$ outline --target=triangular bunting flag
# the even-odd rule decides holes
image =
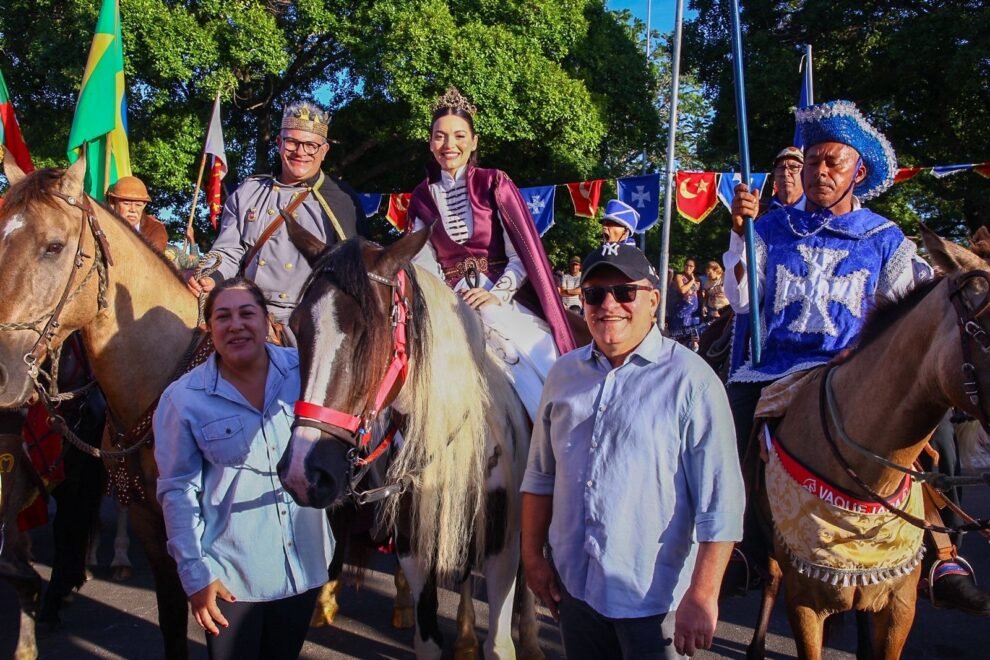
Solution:
[[[566,184],[568,190],[574,207],[574,213],[578,216],[592,218],[596,215],[598,208],[600,199],[601,187],[603,180],[599,179],[597,180],[588,181],[577,183],[570,183]]]
[[[675,180],[677,188],[676,200],[678,211],[683,217],[696,223],[702,222],[718,203],[717,190],[717,174],[710,172],[685,172],[677,171]]]
[[[909,180],[918,174],[923,168],[899,168],[895,175],[894,183],[900,183]]]
[[[392,193],[389,198],[389,204],[386,218],[398,231],[403,232],[405,229],[407,221],[407,212],[411,197],[411,193]]]
[[[639,215],[639,222],[636,231],[642,233],[657,223],[659,218],[659,201],[660,177],[658,173],[639,176],[618,178],[618,196],[621,201],[635,208]]]
[[[358,196],[360,200],[365,217],[370,217],[378,213],[381,203],[383,195],[379,193],[359,193]]]
[[[720,175],[717,191],[718,199],[722,202],[725,207],[731,211],[731,205],[734,194],[735,188],[741,181],[741,173],[735,172],[727,172]],[[750,191],[756,193],[761,193],[769,177],[769,173],[751,173]]]
[[[542,236],[554,224],[554,213],[555,185],[538,187],[522,188],[520,192],[527,205],[539,235]]]

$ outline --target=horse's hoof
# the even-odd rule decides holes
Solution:
[[[479,660],[480,656],[480,648],[476,639],[464,641],[465,642],[458,641],[455,646],[454,655],[455,660]]]
[[[117,566],[112,568],[111,579],[116,582],[122,582],[130,580],[133,576],[133,569],[129,566]]]
[[[413,629],[415,624],[412,607],[397,607],[393,609],[392,623],[392,627],[396,629]]]
[[[86,582],[91,581],[95,578],[93,569],[96,567],[91,566],[87,566],[85,570],[85,578],[84,578]]]
[[[339,610],[339,606],[335,602],[331,604],[324,604],[317,601],[310,623],[310,627],[323,627],[332,625]]]

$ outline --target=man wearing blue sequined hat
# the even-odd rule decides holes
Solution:
[[[863,207],[861,202],[875,198],[892,185],[898,166],[892,145],[850,101],[833,101],[796,110],[796,120],[806,146],[802,179],[805,195],[804,204],[777,208],[763,215],[754,226],[757,282],[763,328],[762,362],[757,366],[749,360],[731,375],[727,388],[741,452],[750,437],[755,410],[762,388],[777,379],[828,363],[846,349],[855,346],[869,311],[879,299],[898,299],[914,287],[919,260],[915,246],[893,222]],[[938,565],[931,571],[933,600],[938,605],[990,616],[990,596],[976,589],[971,574],[956,560],[954,547],[938,548]],[[733,202],[729,251],[724,254],[726,295],[736,312],[749,312],[749,301],[742,218],[758,216],[759,199],[740,184]],[[760,558],[747,528],[744,549]]]

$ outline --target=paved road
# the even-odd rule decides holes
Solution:
[[[75,595],[72,604],[64,610],[61,628],[41,633],[39,641],[41,657],[60,660],[72,658],[98,658],[157,659],[162,657],[150,571],[138,547],[131,548],[136,574],[127,584],[110,582],[107,568],[101,570]],[[302,658],[340,658],[381,659],[412,658],[412,631],[394,630],[390,626],[392,588],[389,557],[379,556],[359,592],[349,587],[342,594],[342,614],[333,628],[311,629]],[[921,603],[904,657],[949,659],[990,657],[990,621],[933,608],[927,603]],[[745,598],[730,599],[722,604],[720,622],[713,650],[698,657],[743,657],[759,604],[756,592]],[[781,606],[777,607],[771,626],[768,658],[795,658],[795,650]],[[964,553],[977,567],[978,572],[990,585],[990,546],[977,535],[969,535],[964,543]],[[854,644],[854,621],[850,615],[835,640],[829,641],[826,659],[853,658]],[[441,628],[450,646],[455,636],[454,621],[457,604],[455,593],[441,592]],[[541,617],[541,637],[548,659],[563,658],[558,632],[545,612]],[[38,569],[47,579],[51,555],[50,531],[41,529],[33,536]],[[990,491],[971,495],[972,514],[990,518]],[[194,658],[206,658],[202,632],[192,623],[187,633]],[[101,557],[108,562],[112,543],[112,512],[104,511],[105,527]],[[476,598],[479,639],[485,638],[487,606]],[[0,584],[0,612],[10,613],[11,602],[5,585]],[[0,634],[9,634],[9,628],[0,626]],[[475,594],[483,593],[479,584]]]

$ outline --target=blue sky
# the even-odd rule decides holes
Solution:
[[[614,10],[628,9],[636,16],[646,22],[648,5],[652,6],[651,26],[653,30],[658,30],[662,32],[672,32],[675,13],[675,0],[608,0],[607,7]],[[685,0],[685,13],[689,2]]]

